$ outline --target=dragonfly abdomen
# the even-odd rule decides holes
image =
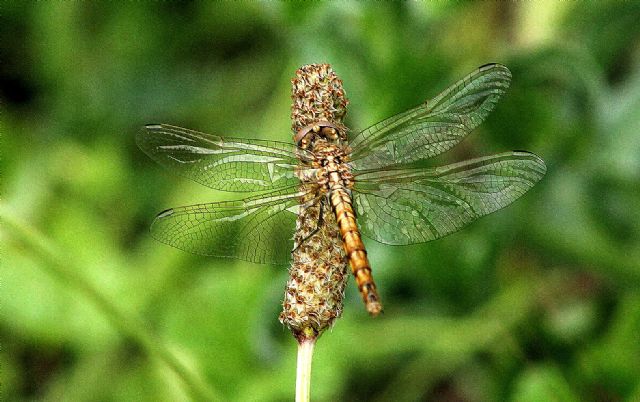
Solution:
[[[358,228],[356,222],[350,195],[343,186],[337,184],[330,187],[330,200],[342,238],[345,251],[348,257],[352,271],[368,312],[372,315],[377,315],[382,309],[365,248]]]

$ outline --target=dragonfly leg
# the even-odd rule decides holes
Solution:
[[[320,198],[318,213],[318,218],[315,226],[310,233],[303,238],[300,242],[298,242],[292,251],[292,254],[301,246],[316,234],[317,234],[322,227],[324,223],[324,216],[323,212],[326,200],[326,197]]]

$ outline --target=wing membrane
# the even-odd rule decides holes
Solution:
[[[279,142],[219,137],[165,124],[146,125],[136,137],[139,147],[154,160],[165,167],[179,174],[211,188],[226,191],[262,191],[291,186],[299,182],[293,171],[298,162],[295,152],[304,152],[293,145]]]
[[[509,152],[430,169],[404,169],[364,172],[355,177],[354,200],[362,233],[368,237],[386,244],[403,245],[430,241],[455,232],[478,218],[503,208],[521,196],[545,175],[546,169],[543,161],[535,155],[527,152]]]
[[[298,192],[296,186],[286,190],[274,192],[238,201],[207,203],[170,209],[159,214],[152,224],[151,233],[157,240],[188,252],[204,255],[236,258],[258,263],[266,263],[285,264],[289,262],[293,243],[293,236],[299,197],[303,194]]]
[[[414,108],[389,118],[364,130],[354,137],[350,144],[353,150],[352,161],[353,168],[364,170],[411,162],[432,157],[453,147],[484,120],[499,98],[509,86],[511,74],[507,67],[497,64],[490,64],[481,67],[444,91],[433,99]]]

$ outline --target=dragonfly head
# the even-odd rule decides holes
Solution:
[[[320,121],[307,125],[298,131],[294,137],[294,140],[299,147],[303,149],[308,149],[317,139],[322,139],[330,143],[340,142],[342,140],[346,140],[346,136],[339,130],[339,127],[332,123],[327,121]]]

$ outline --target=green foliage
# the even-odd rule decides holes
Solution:
[[[296,341],[276,322],[287,272],[282,268],[189,255],[151,240],[147,229],[155,213],[167,207],[234,198],[241,195],[215,192],[165,172],[135,147],[134,134],[145,123],[165,122],[215,134],[290,141],[289,80],[299,65],[328,61],[342,79],[351,102],[347,122],[354,131],[428,99],[481,64],[498,61],[513,70],[512,86],[491,115],[467,140],[433,163],[449,162],[514,149],[527,149],[547,161],[548,175],[521,200],[449,237],[423,245],[396,247],[366,243],[386,311],[375,320],[368,317],[350,280],[344,317],[317,342],[311,394],[316,401],[441,401],[632,401],[640,399],[640,128],[640,7],[638,2],[566,2],[524,3],[434,1],[399,3],[331,2],[195,2],[184,4],[169,2],[3,2],[0,36],[1,221],[0,385],[3,401],[190,400],[280,401],[293,399]]]

